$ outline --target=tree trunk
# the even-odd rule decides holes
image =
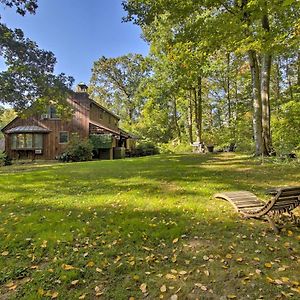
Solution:
[[[297,63],[297,79],[298,91],[300,88],[300,52],[298,52]]]
[[[293,102],[294,98],[292,83],[290,74],[289,63],[289,59],[287,59],[286,62],[286,75],[288,83],[289,90],[290,94],[290,100],[292,100]]]
[[[197,90],[195,87],[194,91],[195,115],[196,135],[196,138],[197,142],[201,142],[202,140],[202,79],[199,75],[197,85]]]
[[[175,97],[173,97],[173,109],[174,119],[174,123],[177,133],[178,138],[180,143],[181,143],[181,132],[180,127],[178,123],[177,108],[177,102]]]
[[[262,112],[261,97],[260,84],[259,69],[256,52],[253,50],[248,50],[248,57],[250,66],[252,82],[252,87],[253,109],[253,126],[255,146],[255,155],[258,156],[264,153],[264,146],[262,136]]]
[[[198,78],[198,93],[197,91],[198,97],[198,132],[198,137],[200,142],[202,142],[202,132],[203,114],[202,91],[202,78],[200,75]]]
[[[279,56],[274,65],[275,67],[275,98],[274,96],[275,101],[274,105],[277,113],[279,112],[279,108],[281,93],[280,83],[281,81],[280,64],[280,59]]]
[[[270,128],[270,79],[271,63],[272,59],[270,54],[269,53],[265,53],[262,57],[261,78],[261,90],[262,112],[262,134],[264,145],[264,154],[266,155],[270,155],[272,151],[271,131]]]
[[[188,113],[188,128],[189,138],[190,144],[193,144],[193,114],[192,97],[192,92],[190,89],[190,94],[188,98],[189,98]]]
[[[228,116],[228,124],[230,128],[232,116],[231,107],[230,88],[230,54],[228,51],[227,56],[227,79],[226,86],[227,98]]]

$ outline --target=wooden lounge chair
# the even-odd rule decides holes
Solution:
[[[266,192],[274,197],[267,202],[265,202],[259,199],[252,193],[248,191],[242,191],[230,192],[218,193],[214,195],[215,198],[219,198],[224,199],[230,202],[234,207],[236,211],[246,218],[266,218],[269,222],[273,230],[278,234],[279,230],[272,219],[272,217],[278,217],[284,213],[288,213],[290,217],[295,218],[292,212],[296,207],[300,205],[300,186],[296,187],[284,187],[271,189]]]

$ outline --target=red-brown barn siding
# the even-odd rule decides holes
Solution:
[[[68,120],[44,118],[38,115],[32,116],[25,119],[18,117],[6,126],[3,131],[5,135],[5,151],[7,155],[14,159],[24,158],[37,159],[54,159],[64,152],[68,144],[60,144],[59,141],[60,132],[67,131],[70,137],[72,133],[77,133],[82,138],[88,138],[90,133],[111,133],[114,137],[114,143],[112,147],[119,146],[115,137],[121,137],[121,131],[118,126],[119,118],[114,114],[95,102],[89,98],[87,93],[74,93],[72,97],[68,100],[74,111],[74,115]],[[48,133],[43,133],[43,145],[42,154],[36,154],[34,150],[15,150],[11,149],[11,135],[7,131],[18,126],[37,126],[48,129]]]

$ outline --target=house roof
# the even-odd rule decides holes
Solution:
[[[95,126],[110,132],[115,134],[120,135],[120,132],[107,127],[99,123],[94,121],[95,120],[90,120],[90,122],[89,123],[93,125],[95,125]]]
[[[19,126],[12,128],[6,131],[6,133],[47,133],[51,131],[47,128],[42,127],[38,126]]]
[[[124,130],[120,128],[121,135],[126,136],[124,137],[128,137],[134,139],[139,139],[139,137],[131,133],[127,132]]]
[[[92,103],[108,113],[113,116],[119,120],[120,120],[120,117],[105,107],[89,97],[88,93],[78,92],[73,92],[73,98],[79,100],[80,102],[80,98],[86,98]],[[71,99],[72,101],[72,96]]]

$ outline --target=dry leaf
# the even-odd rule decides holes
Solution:
[[[167,289],[166,285],[162,285],[164,286],[161,286],[160,291],[163,293],[167,291]]]
[[[0,254],[3,256],[6,256],[10,253],[8,251],[4,251]]]
[[[92,267],[96,264],[95,263],[91,261],[89,262],[88,262],[86,266],[88,267]]]
[[[179,239],[177,238],[176,237],[173,241],[172,240],[173,244],[177,243]]]
[[[266,268],[271,268],[272,266],[272,264],[270,263],[266,263],[264,264]]]
[[[236,295],[230,294],[232,295],[227,295],[227,298],[230,299],[236,299],[237,298]]]
[[[176,276],[171,274],[166,274],[165,278],[166,276],[166,279],[176,279]]]
[[[143,283],[140,285],[140,291],[141,289],[142,293],[146,293],[147,291],[147,284]]]
[[[178,296],[175,294],[171,296],[170,300],[178,300]]]
[[[66,264],[62,264],[62,269],[66,270],[70,270],[77,269],[71,265]]]
[[[181,275],[186,275],[187,273],[188,272],[183,270],[178,273]]]
[[[86,295],[87,294],[83,294],[77,299],[85,299]]]
[[[77,285],[79,282],[79,280],[74,280],[70,283],[73,285]]]
[[[51,296],[52,299],[56,299],[58,297],[59,293],[57,292],[53,292]]]

